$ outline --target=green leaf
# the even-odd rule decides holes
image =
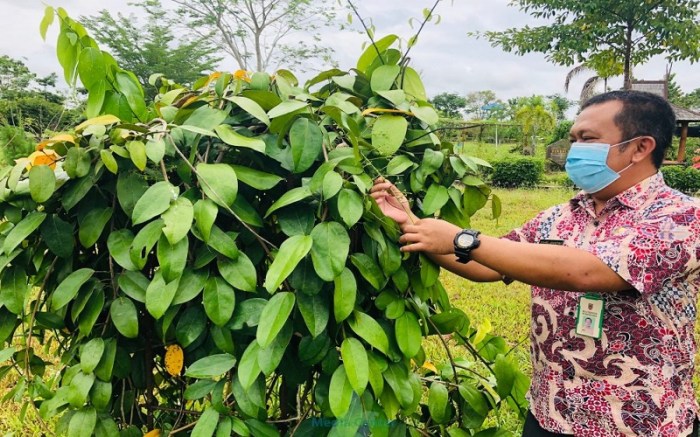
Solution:
[[[143,93],[139,83],[133,74],[134,73],[118,72],[115,74],[116,84],[115,88],[125,97],[129,107],[138,120],[145,121],[147,110]]]
[[[157,320],[161,318],[170,306],[178,287],[179,279],[174,280],[166,283],[160,270],[154,276],[146,291],[146,308],[151,315]]]
[[[129,252],[131,260],[138,270],[144,269],[149,254],[159,239],[162,232],[163,221],[159,219],[149,223],[141,229],[135,237],[130,248]]]
[[[2,248],[4,253],[9,255],[26,238],[38,228],[46,218],[46,214],[42,212],[31,212],[14,227],[10,231],[7,235],[3,243],[3,247]]]
[[[439,116],[433,107],[429,105],[421,106],[417,106],[411,105],[410,109],[413,114],[422,121],[431,126],[437,124],[439,121]]]
[[[297,305],[308,329],[312,336],[316,337],[322,333],[325,332],[329,318],[329,312],[328,303],[322,294],[308,295],[302,292],[297,295]]]
[[[325,176],[323,180],[322,192],[323,198],[327,200],[333,198],[341,189],[343,185],[344,181],[341,175],[334,171],[329,171]]]
[[[25,301],[30,289],[26,272],[21,265],[17,265],[8,268],[3,272],[0,290],[0,303],[4,305],[11,313],[19,315],[23,313]]]
[[[312,121],[306,118],[300,117],[293,123],[289,133],[289,140],[292,152],[293,162],[293,173],[302,173],[311,167],[321,153],[323,145],[323,135],[318,125]]]
[[[110,316],[113,323],[120,334],[127,338],[137,338],[139,333],[138,316],[137,310],[133,302],[129,299],[121,296],[113,301],[110,308]]]
[[[196,361],[188,367],[185,376],[200,379],[206,379],[220,376],[233,368],[236,363],[236,358],[229,354],[215,354],[200,359]]]
[[[404,155],[397,155],[390,160],[387,166],[386,174],[391,176],[400,174],[410,168],[414,166],[413,162],[408,156]]]
[[[352,312],[355,305],[357,290],[357,284],[354,275],[348,268],[344,268],[341,274],[334,279],[334,313],[335,321],[339,323],[346,319]]]
[[[217,262],[218,270],[222,277],[233,287],[240,290],[250,292],[256,292],[257,284],[257,273],[255,267],[246,254],[240,251],[236,260],[221,258]]]
[[[33,200],[38,203],[42,203],[48,200],[52,195],[56,186],[56,180],[54,172],[49,165],[38,165],[37,166],[33,166],[29,172],[29,186],[30,194]]]
[[[341,346],[341,355],[345,369],[347,378],[354,390],[358,395],[362,395],[369,381],[369,367],[367,355],[365,348],[359,340],[348,337],[343,342]]]
[[[204,270],[200,271],[196,271],[186,268],[181,276],[176,293],[171,304],[171,306],[177,305],[188,302],[195,298],[203,289],[208,278],[208,271]]]
[[[112,208],[102,208],[100,209],[93,209],[89,211],[79,223],[79,240],[83,247],[88,248],[94,245],[99,238],[112,215]]]
[[[363,253],[356,253],[350,256],[352,263],[366,280],[377,290],[381,289],[386,280],[383,274],[375,262],[367,255]]]
[[[219,413],[213,408],[207,408],[199,418],[193,430],[192,429],[191,437],[212,437],[216,429],[219,419]]]
[[[386,91],[392,89],[395,82],[401,71],[401,67],[397,65],[382,65],[375,69],[372,73],[370,81],[372,91],[376,92],[381,91]]]
[[[513,388],[517,369],[509,358],[503,355],[498,355],[493,366],[493,372],[496,377],[497,385],[496,390],[501,398],[506,398],[510,393]]]
[[[218,212],[218,208],[212,200],[208,199],[200,199],[195,204],[193,208],[193,212],[197,228],[200,232],[205,242],[209,241],[211,229],[216,219]]]
[[[337,222],[323,222],[314,227],[311,236],[313,239],[313,244],[311,248],[311,254],[314,267],[319,277],[326,281],[331,281],[343,271],[348,256],[350,245],[350,238],[345,228]]]
[[[297,202],[304,199],[310,197],[312,193],[308,187],[304,186],[291,189],[292,190],[287,191],[274,202],[266,212],[264,217],[266,218],[273,212],[281,208]]]
[[[258,342],[252,341],[248,345],[242,356],[238,366],[237,367],[237,371],[238,379],[243,389],[248,390],[257,378],[261,371],[260,365],[258,363],[258,356],[260,349]]]
[[[194,216],[194,209],[190,200],[184,197],[178,197],[170,206],[168,210],[161,215],[165,225],[162,230],[163,233],[170,243],[174,245],[187,236],[191,227]]]
[[[260,138],[247,137],[235,131],[230,125],[224,124],[218,126],[214,129],[221,140],[228,144],[233,146],[251,149],[263,154],[265,153],[266,145],[264,141]]]
[[[133,209],[132,219],[134,226],[143,223],[167,211],[172,201],[176,199],[179,193],[179,189],[166,181],[160,181],[149,187],[136,203]]]
[[[377,57],[386,50],[398,39],[398,35],[388,35],[378,40],[373,44],[369,44],[363,53],[359,58],[357,64],[357,69],[366,74],[369,67],[370,67]]]
[[[60,309],[72,300],[77,294],[81,286],[91,278],[94,273],[94,270],[89,268],[83,268],[73,272],[69,275],[58,285],[51,298],[51,307],[53,311]]]
[[[229,321],[233,313],[235,305],[235,293],[233,288],[221,278],[217,277],[209,277],[204,288],[203,301],[205,311],[211,321],[218,326],[223,326]]]
[[[80,333],[85,337],[91,333],[94,326],[104,307],[105,295],[104,291],[98,290],[92,294],[80,315],[78,325]]]
[[[352,399],[353,389],[347,377],[344,365],[340,365],[334,372],[331,379],[328,399],[331,410],[336,417],[341,418],[347,414]]]
[[[249,186],[258,190],[268,190],[277,185],[280,181],[284,180],[283,178],[273,174],[264,172],[247,167],[238,165],[231,165],[237,176],[239,181]]]
[[[305,102],[294,100],[288,100],[280,103],[270,110],[269,110],[267,114],[269,118],[274,118],[283,116],[297,111],[308,106],[309,105]]]
[[[493,219],[497,219],[501,216],[502,210],[502,203],[500,197],[494,194],[491,195],[492,205],[492,217]]]
[[[446,204],[449,199],[449,196],[447,188],[434,182],[428,189],[422,205],[423,212],[427,215],[432,215]]]
[[[133,271],[124,271],[118,278],[118,284],[120,288],[126,295],[135,300],[144,304],[146,300],[146,290],[150,282],[144,275],[139,272]]]
[[[384,331],[379,323],[375,319],[368,315],[359,311],[354,311],[354,316],[347,321],[354,332],[372,346],[386,355],[389,349],[389,341]]]
[[[203,191],[209,198],[219,205],[224,207],[228,207],[233,204],[236,198],[238,190],[238,182],[236,174],[232,167],[227,164],[207,164],[201,163],[196,166],[198,180]]]
[[[232,101],[242,109],[265,124],[269,126],[270,122],[269,118],[264,109],[255,101],[251,99],[245,97],[239,96],[232,96],[225,99]]]
[[[408,123],[404,117],[385,114],[378,117],[374,123],[371,135],[372,145],[381,155],[386,156],[392,155],[399,149],[405,138],[407,130]]]
[[[80,358],[81,371],[86,374],[92,373],[101,359],[105,349],[105,344],[103,338],[94,338],[81,347]]]
[[[338,196],[338,210],[341,217],[346,226],[349,228],[356,224],[362,216],[364,210],[364,206],[362,198],[357,192],[349,189],[342,189]]]
[[[447,389],[444,384],[438,382],[433,382],[430,387],[428,399],[428,407],[431,416],[435,422],[441,424],[447,422],[449,419],[449,394]]]
[[[271,375],[279,365],[286,351],[292,337],[293,333],[292,323],[286,323],[280,332],[269,346],[265,348],[261,348],[258,354],[258,363],[263,373],[267,376]]]
[[[78,60],[78,73],[81,81],[87,90],[92,90],[97,83],[105,80],[106,74],[106,67],[102,52],[98,48],[92,47],[86,47],[81,50]]]
[[[129,141],[126,143],[126,147],[129,152],[130,158],[138,170],[144,171],[146,167],[147,163],[147,159],[146,148],[145,144],[141,141]]]
[[[268,347],[280,331],[289,317],[293,309],[295,302],[295,294],[288,292],[280,292],[272,297],[264,307],[260,316],[260,321],[258,325],[256,336],[258,344],[263,348]]]
[[[233,260],[238,259],[239,253],[235,241],[231,236],[223,231],[215,225],[213,225],[210,234],[210,238],[208,242],[208,245],[219,253]]]
[[[132,216],[134,207],[139,199],[140,199],[149,187],[147,183],[142,176],[136,173],[132,172],[127,173],[121,172],[118,177],[117,184],[117,198],[122,209],[128,216]]]
[[[43,223],[40,230],[42,238],[51,252],[61,258],[71,258],[75,245],[73,234],[73,226],[69,223],[61,219],[55,215],[51,215]]]
[[[282,244],[267,272],[263,285],[269,293],[275,292],[286,278],[290,275],[299,262],[308,254],[312,247],[313,239],[311,236],[296,235],[285,240]]]
[[[157,248],[157,257],[161,272],[165,281],[170,282],[180,278],[186,266],[189,247],[189,239],[181,239],[177,244],[171,244],[165,236],[161,234]]]
[[[191,306],[187,308],[179,319],[176,326],[175,335],[178,343],[184,348],[186,348],[196,341],[204,334],[207,327],[207,317],[201,306]],[[200,378],[206,378],[206,376],[201,376]],[[221,373],[225,372],[227,370],[223,370]],[[219,374],[215,374],[211,376],[216,376]]]
[[[68,429],[68,434],[72,437],[88,437],[92,436],[97,420],[97,415],[95,409],[90,406],[86,406],[74,413],[71,417]]]
[[[40,32],[41,36],[44,41],[46,40],[46,35],[48,28],[52,25],[54,18],[54,10],[52,6],[47,6],[44,11],[44,15],[40,24]]]
[[[397,319],[395,325],[395,331],[396,341],[402,353],[408,358],[412,358],[419,352],[422,338],[422,332],[416,316],[410,312],[405,312],[402,316]]]
[[[485,417],[488,413],[490,408],[486,399],[480,390],[466,382],[459,385],[458,389],[461,396],[478,415]]]
[[[411,67],[404,67],[404,71],[402,73],[402,88],[406,93],[408,95],[420,101],[427,101],[428,99],[425,89],[419,74]]]
[[[165,155],[166,147],[165,141],[162,139],[150,139],[146,144],[146,154],[149,160],[150,160],[154,163],[158,163],[162,160]]]
[[[184,393],[184,398],[187,400],[197,400],[202,398],[209,394],[213,390],[217,383],[216,381],[209,380],[203,379],[205,380],[199,380],[187,386]]]

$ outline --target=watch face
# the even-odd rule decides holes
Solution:
[[[456,242],[458,247],[462,248],[466,248],[470,247],[473,243],[474,242],[474,238],[472,235],[463,233],[459,235]]]

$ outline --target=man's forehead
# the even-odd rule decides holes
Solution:
[[[589,106],[580,113],[576,119],[571,129],[571,133],[576,133],[580,134],[589,132],[594,133],[598,133],[602,131],[607,131],[612,128],[617,128],[615,122],[615,118],[622,106],[620,102],[615,101],[611,101]]]

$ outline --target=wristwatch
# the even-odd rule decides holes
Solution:
[[[472,250],[477,248],[480,244],[479,236],[481,232],[469,229],[465,229],[456,234],[454,241],[454,250],[457,257],[457,261],[461,263],[466,263],[470,261],[470,254]]]

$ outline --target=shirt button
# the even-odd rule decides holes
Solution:
[[[576,315],[575,314],[574,311],[570,311],[569,310],[568,315],[572,317]]]
[[[600,223],[599,220],[594,220],[593,223],[594,227],[598,227]]]

